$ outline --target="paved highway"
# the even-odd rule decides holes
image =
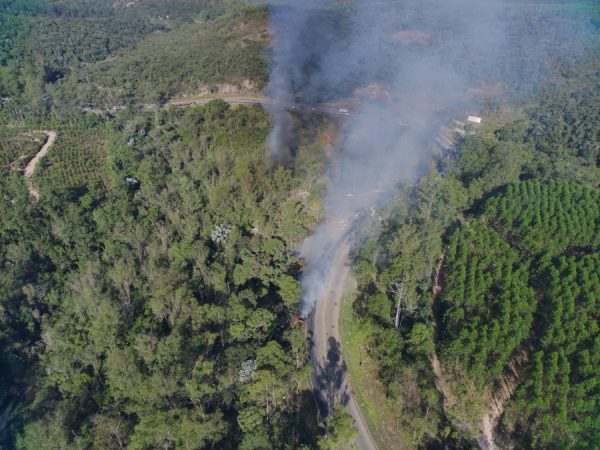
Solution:
[[[332,409],[334,405],[341,402],[346,405],[348,412],[353,416],[358,432],[355,442],[356,446],[363,450],[377,450],[377,446],[369,432],[366,422],[353,396],[348,378],[346,366],[343,360],[341,342],[339,331],[339,321],[341,301],[350,271],[348,263],[349,257],[351,236],[349,232],[344,233],[340,235],[337,240],[330,248],[328,258],[330,262],[329,269],[325,275],[324,290],[307,322],[307,329],[313,343],[310,356],[314,369],[311,379],[321,419],[325,419]]]

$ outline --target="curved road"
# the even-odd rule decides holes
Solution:
[[[41,131],[47,136],[47,140],[40,150],[31,160],[27,165],[24,171],[24,175],[26,179],[28,189],[30,194],[36,202],[41,197],[38,190],[33,183],[32,177],[39,161],[45,156],[53,145],[57,137],[57,133],[54,131]]]
[[[353,396],[349,382],[345,363],[342,358],[342,350],[339,332],[339,321],[341,301],[350,271],[348,263],[351,244],[351,235],[347,232],[336,241],[329,249],[328,259],[330,263],[328,272],[325,276],[324,284],[325,288],[307,322],[307,330],[312,339],[311,358],[314,369],[311,379],[321,420],[325,419],[335,404],[340,403],[345,404],[349,413],[353,416],[358,432],[355,443],[361,450],[377,450],[377,446],[369,432],[366,422]]]

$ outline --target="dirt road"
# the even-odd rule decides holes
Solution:
[[[346,117],[355,115],[356,113],[348,109],[335,107],[330,105],[311,105],[300,103],[279,101],[258,95],[241,97],[235,96],[210,96],[191,99],[170,101],[163,104],[145,104],[136,106],[144,110],[149,111],[163,109],[178,108],[202,105],[207,104],[215,100],[222,100],[232,105],[260,105],[268,109],[282,109],[306,113],[321,114]],[[125,109],[127,105],[116,105],[106,108],[99,108],[89,105],[80,107],[81,110],[98,114],[102,114],[108,112],[117,112]]]
[[[329,413],[334,405],[340,402],[345,404],[349,413],[354,417],[359,434],[355,440],[355,445],[364,450],[377,450],[376,446],[350,388],[346,367],[342,357],[341,341],[339,331],[339,321],[341,300],[350,270],[348,263],[350,247],[350,239],[349,235],[345,235],[329,250],[335,253],[331,257],[332,263],[326,276],[325,287],[323,297],[319,299],[314,310],[309,318],[307,326],[314,344],[311,353],[311,361],[315,368],[312,377],[312,382],[319,409],[319,414],[323,420]]]
[[[202,98],[190,100],[176,101],[167,103],[162,107],[182,107],[206,104],[215,99],[220,99],[232,105],[249,105],[254,104],[261,105],[268,108],[278,108],[299,111],[297,112],[317,113],[340,116],[351,116],[355,114],[351,111],[343,108],[337,108],[320,105],[309,105],[300,103],[288,102],[284,102],[270,99],[265,97],[260,96],[258,97],[218,97]],[[145,105],[150,109],[156,109],[159,105]]]
[[[268,109],[278,109],[311,114],[319,114],[331,116],[346,117],[356,116],[360,113],[347,108],[330,105],[315,105],[291,102],[280,101],[261,96],[232,97],[222,96],[211,96],[194,99],[172,101],[162,104],[151,104],[137,105],[143,110],[149,111],[161,109],[180,108],[207,104],[214,100],[220,99],[232,105],[260,105]],[[104,109],[88,105],[80,108],[81,110],[98,114],[102,114],[108,112],[119,112],[127,107],[124,105],[117,105]],[[398,125],[406,128],[410,125],[401,120],[397,120]]]
[[[41,159],[45,156],[53,145],[57,137],[57,133],[53,131],[42,131],[42,133],[46,134],[47,138],[46,142],[40,150],[28,164],[25,169],[24,174],[29,192],[36,202],[39,200],[40,196],[39,192],[33,183],[32,177],[37,165]]]

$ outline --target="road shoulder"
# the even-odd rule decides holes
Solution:
[[[380,450],[397,449],[413,449],[411,445],[403,443],[411,442],[408,436],[396,427],[391,402],[386,398],[382,385],[377,379],[377,367],[375,361],[371,359],[367,353],[368,336],[366,327],[354,318],[352,307],[356,294],[355,281],[349,276],[348,286],[342,298],[339,325],[343,357],[347,365],[348,375],[353,397],[357,404],[373,439]]]

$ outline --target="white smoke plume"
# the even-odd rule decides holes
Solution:
[[[340,141],[341,150],[332,164],[324,205],[326,220],[301,247],[307,266],[302,282],[303,292],[301,315],[307,316],[322,295],[324,277],[344,233],[360,215],[375,205],[399,183],[412,181],[420,172],[421,163],[428,160],[427,145],[441,123],[479,111],[482,92],[500,89],[507,93],[523,95],[532,92],[549,72],[551,66],[579,56],[593,43],[589,38],[590,24],[584,13],[573,13],[559,1],[553,9],[542,3],[517,4],[510,2],[479,0],[414,0],[380,1],[288,0],[271,4],[272,62],[267,95],[279,101],[312,104],[352,99],[359,104],[345,123]],[[294,155],[291,117],[284,109],[272,108],[273,130],[268,143],[272,157],[283,163],[292,164]]]

